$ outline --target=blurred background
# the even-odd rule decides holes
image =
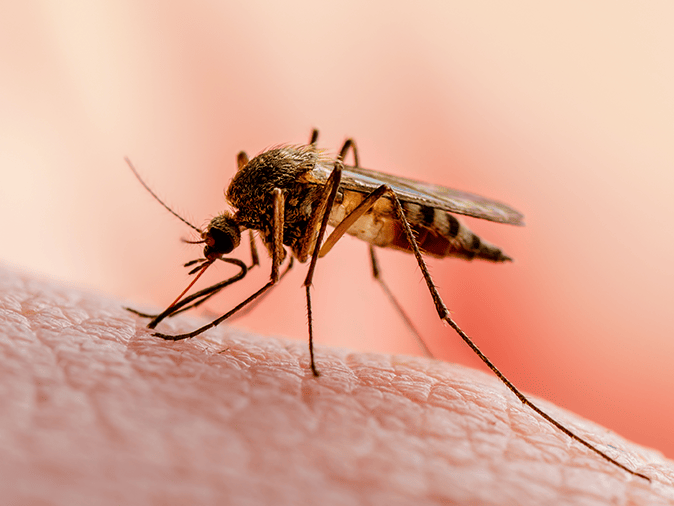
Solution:
[[[467,220],[472,229],[516,259],[514,264],[499,265],[455,260],[430,260],[430,269],[457,321],[515,384],[674,458],[673,338],[674,234],[669,218],[674,214],[674,5],[670,2],[416,2],[198,2],[113,1],[85,2],[3,3],[0,7],[0,261],[9,266],[121,298],[139,309],[164,309],[188,283],[184,262],[200,256],[201,248],[180,242],[194,233],[164,210],[140,186],[122,160],[127,154],[155,191],[177,211],[199,226],[226,209],[223,193],[235,171],[238,150],[254,155],[279,143],[305,143],[313,126],[321,129],[320,145],[336,152],[346,137],[357,139],[362,166],[442,184],[506,202],[526,214],[526,228]],[[419,354],[416,344],[371,278],[366,245],[346,237],[319,263],[314,284],[317,343],[372,352]],[[439,359],[481,367],[458,337],[440,324],[413,258],[400,252],[380,253],[384,273]],[[298,266],[256,310],[231,324],[263,333],[306,340],[306,309],[301,287],[306,266]],[[266,255],[262,268],[208,304],[208,313],[223,313],[267,281],[269,265]],[[232,274],[224,263],[209,274],[211,282]],[[247,261],[251,256],[245,244],[233,254]]]

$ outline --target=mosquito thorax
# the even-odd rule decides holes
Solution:
[[[229,213],[224,213],[213,218],[202,235],[205,244],[204,251],[204,257],[210,260],[229,253],[234,249],[239,246],[241,238],[241,232],[237,221],[235,217]]]
[[[297,185],[298,178],[303,174],[313,169],[320,157],[313,147],[307,146],[288,146],[269,150],[255,157],[239,169],[232,180],[226,192],[226,198],[230,203],[247,217],[253,218],[255,214],[271,208],[273,189],[278,188],[284,190],[293,190]],[[242,225],[248,226],[247,222]]]

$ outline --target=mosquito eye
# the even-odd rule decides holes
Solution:
[[[232,235],[226,231],[215,228],[211,228],[208,232],[211,240],[207,242],[211,243],[205,247],[204,253],[207,259],[210,256],[230,253],[235,247],[234,241]]]

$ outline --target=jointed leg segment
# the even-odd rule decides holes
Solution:
[[[201,327],[189,333],[174,335],[159,333],[153,335],[169,340],[180,340],[193,337],[200,334],[205,331],[218,325],[259,297],[280,280],[280,266],[284,259],[285,253],[282,242],[283,234],[284,206],[283,194],[279,189],[275,189],[273,193],[274,198],[273,201],[274,210],[273,217],[273,239],[274,245],[272,253],[272,265],[269,282],[256,292],[224,315]],[[199,294],[195,294],[186,298],[191,300]],[[184,299],[180,304],[185,304]],[[207,295],[210,297],[214,292]]]
[[[315,237],[310,263],[304,283],[307,303],[308,326],[310,359],[310,364],[313,375],[317,377],[319,373],[316,367],[315,362],[313,339],[313,318],[310,289],[316,265],[319,255],[321,245],[327,226],[331,209],[333,205],[341,177],[341,162],[339,158],[335,163],[333,170],[325,185],[321,199],[310,221],[312,225],[307,231],[307,239],[314,237],[314,230],[319,226],[318,233]]]
[[[439,317],[451,326],[455,331],[472,350],[499,379],[520,401],[538,414],[543,418],[572,439],[591,450],[613,464],[630,473],[650,481],[648,477],[640,473],[631,470],[568,429],[559,422],[543,411],[534,404],[512,384],[478,347],[451,317],[450,313],[443,301],[432,279],[417,243],[410,225],[405,217],[403,208],[396,194],[392,190],[388,189],[387,193],[393,202],[399,219],[404,225],[405,232],[425,281],[430,292]]]

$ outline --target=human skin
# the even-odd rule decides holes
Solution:
[[[600,427],[541,400],[536,403],[618,460],[652,478],[652,482],[633,477],[578,445],[527,409],[493,377],[477,371],[439,361],[401,356],[369,355],[316,347],[320,378],[310,375],[306,346],[299,343],[247,334],[225,324],[198,338],[176,343],[153,337],[142,320],[123,310],[120,302],[3,269],[0,276],[1,415],[0,498],[3,504],[488,504],[674,504],[673,465],[656,452],[635,445]],[[173,333],[193,328],[199,322],[179,316],[163,324],[163,329]]]

